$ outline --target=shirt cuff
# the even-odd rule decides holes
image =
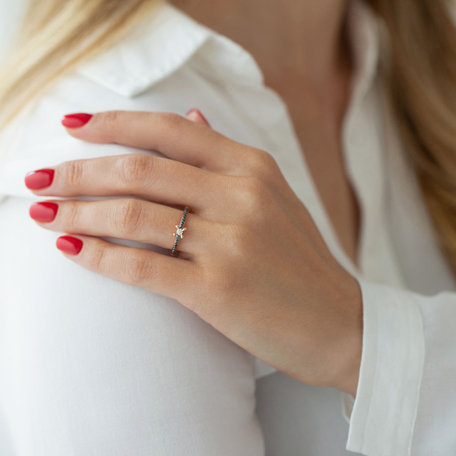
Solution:
[[[411,293],[405,290],[363,280],[358,278],[363,297],[363,343],[359,379],[355,397],[342,391],[342,413],[349,424],[349,430],[346,450],[370,456],[410,456],[413,434],[418,408],[419,396],[424,365],[425,349],[423,319],[419,306]]]

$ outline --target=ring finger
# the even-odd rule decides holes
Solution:
[[[105,236],[124,239],[153,244],[165,248],[171,249],[175,241],[176,225],[179,225],[183,214],[183,210],[178,209],[152,202],[133,198],[120,198],[105,200],[85,202],[74,200],[50,200],[31,204],[29,212],[31,217],[43,227],[55,231],[76,234],[85,234],[95,236]],[[207,248],[210,237],[209,222],[195,214],[190,212],[186,218],[183,235],[177,247],[179,251],[191,254],[201,253],[201,248]]]

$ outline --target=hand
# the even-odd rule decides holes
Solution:
[[[64,162],[44,172],[35,171],[27,175],[26,184],[36,195],[57,197],[131,195],[136,196],[94,201],[50,200],[32,205],[29,214],[44,228],[73,235],[56,240],[66,257],[84,267],[117,280],[174,298],[244,349],[281,371],[307,384],[336,387],[355,396],[361,357],[362,335],[362,297],[358,282],[334,259],[305,206],[292,191],[272,156],[265,151],[236,142],[211,129],[194,111],[191,115],[196,122],[173,113],[116,111],[83,116],[84,125],[72,116],[67,117],[68,133],[76,138],[97,143],[115,143],[147,150],[158,150],[164,157],[140,153]],[[147,249],[126,247],[103,240],[97,236],[107,236],[144,242],[170,249],[174,242],[175,227],[181,220],[184,205],[190,208],[185,225],[187,229],[178,245],[179,256],[175,257]]]

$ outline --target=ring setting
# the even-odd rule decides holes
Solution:
[[[183,238],[183,232],[187,229],[184,225],[189,211],[189,207],[185,207],[184,212],[180,221],[179,225],[175,225],[177,231],[173,233],[174,238],[175,236],[175,241],[173,246],[171,250],[171,255],[173,256],[177,256],[178,252],[176,250],[178,243],[181,238]]]
[[[183,238],[183,230],[184,232],[187,228],[186,227],[182,228],[178,228],[180,227],[177,225],[175,225],[177,229],[175,234],[174,232],[173,235],[174,236],[180,236],[180,238]]]

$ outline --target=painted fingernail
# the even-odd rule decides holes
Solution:
[[[186,116],[187,116],[191,113],[194,112],[209,126],[210,126],[209,122],[207,120],[204,115],[203,115],[199,109],[195,108],[191,108],[188,112],[187,110]]]
[[[29,209],[29,214],[31,218],[37,221],[42,222],[50,222],[54,220],[56,216],[58,209],[58,205],[54,203],[48,202],[39,202],[31,205]]]
[[[68,114],[64,116],[61,122],[64,127],[71,128],[79,128],[83,126],[88,123],[91,118],[94,117],[90,114],[86,113],[71,113],[73,114]]]
[[[33,171],[25,175],[25,185],[30,189],[35,190],[45,188],[51,185],[54,177],[54,169],[42,169]]]
[[[82,250],[83,243],[80,239],[70,236],[60,236],[56,242],[56,247],[63,252],[69,254],[76,255]]]

